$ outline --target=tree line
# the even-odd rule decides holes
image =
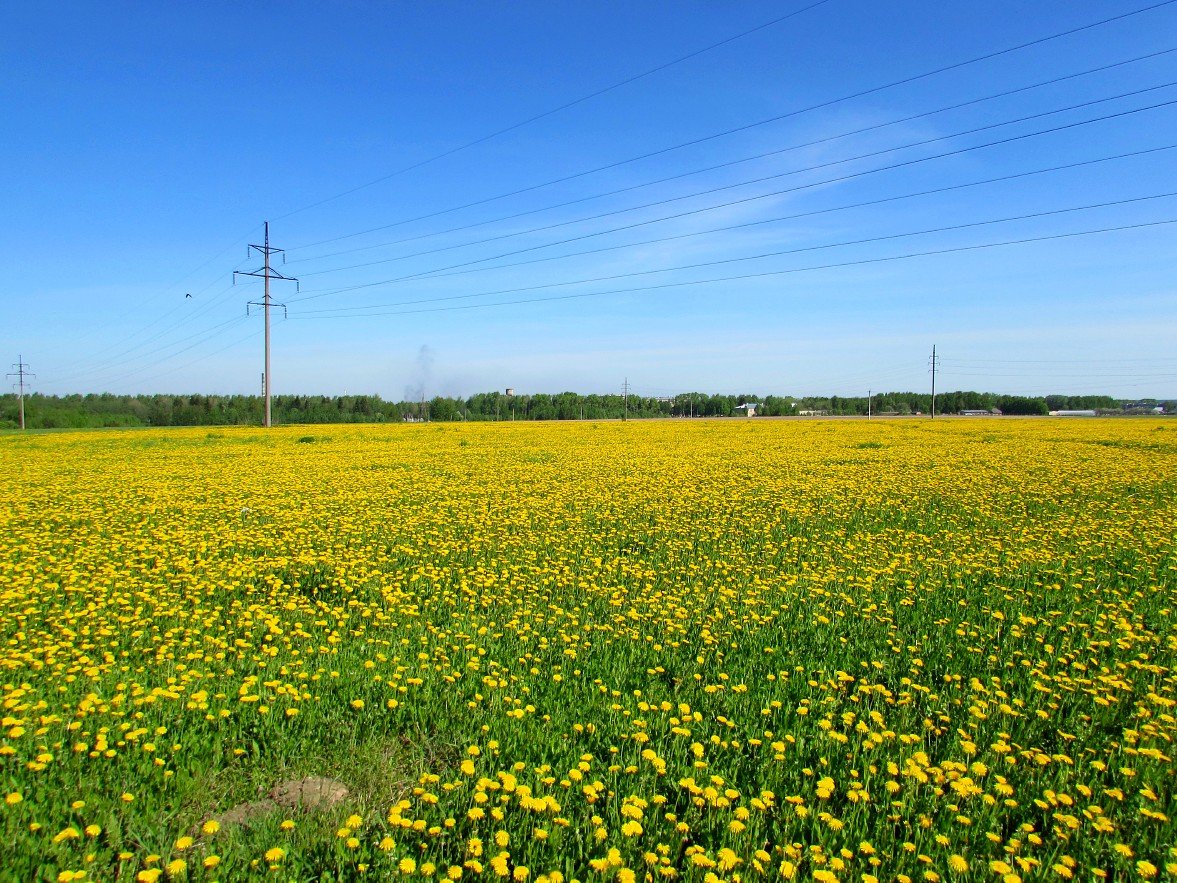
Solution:
[[[510,395],[489,391],[465,398],[437,397],[424,402],[388,401],[376,395],[317,396],[280,394],[272,399],[274,422],[288,424],[361,423],[417,421],[476,421],[614,419],[714,417],[734,415],[738,406],[755,402],[759,416],[790,416],[807,413],[840,416],[867,415],[867,397],[806,397],[686,393],[665,397],[611,394],[545,393]],[[35,394],[25,397],[26,425],[30,428],[72,428],[252,425],[261,423],[262,397],[254,395],[127,395],[99,394],[54,396]],[[1128,403],[1105,395],[1025,397],[957,390],[936,395],[936,410],[940,413],[995,410],[1010,415],[1045,414],[1052,410],[1122,411],[1126,406],[1166,405],[1170,414],[1177,403],[1148,401]],[[929,414],[933,403],[928,393],[889,392],[871,396],[870,407],[874,414]],[[16,428],[18,419],[16,395],[0,395],[0,428]]]

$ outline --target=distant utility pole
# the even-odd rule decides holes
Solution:
[[[37,376],[28,371],[29,365],[23,362],[23,356],[18,355],[18,362],[11,366],[16,370],[7,374],[11,377],[19,378],[13,386],[18,392],[19,423],[19,427],[22,431],[26,429],[25,422],[24,395],[25,395],[26,378]]]
[[[935,419],[936,410],[935,406],[936,388],[936,370],[938,361],[936,353],[936,347],[934,344],[930,360],[931,372],[931,419]]]
[[[871,417],[871,400],[872,390],[868,389],[868,421]]]
[[[629,387],[627,378],[625,378],[623,382],[623,422],[627,420],[627,403]]]
[[[270,258],[271,254],[284,254],[284,250],[270,247],[268,221],[264,225],[264,245],[260,246],[253,244],[249,245],[250,254],[254,249],[262,254],[264,259],[263,267],[254,271],[234,271],[233,275],[234,283],[237,275],[259,277],[264,279],[264,296],[262,302],[247,302],[247,317],[251,306],[263,307],[265,328],[263,390],[264,400],[264,427],[272,426],[271,413],[271,392],[270,321],[271,307],[282,307],[286,316],[286,305],[272,302],[270,292],[270,280],[295,281],[297,286],[298,278],[285,276],[271,266]]]

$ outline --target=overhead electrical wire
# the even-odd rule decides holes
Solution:
[[[50,378],[43,382],[48,385],[58,385],[84,377],[90,378],[138,361],[207,334],[211,330],[227,327],[238,319],[236,316],[213,326],[208,326],[143,353],[126,358],[122,358],[174,332],[179,331],[216,305],[216,299],[221,298],[232,289],[231,284],[217,294],[202,312],[188,317],[184,320],[145,339],[96,365],[89,365],[70,374]],[[254,285],[258,283],[251,282],[242,284]]]
[[[1127,374],[1099,372],[1082,372],[1079,373],[1055,374],[1051,377],[1062,378],[1129,378],[1133,379],[1142,378],[1165,379],[1177,378],[1177,372],[1171,373],[1142,373],[1138,372]],[[1025,378],[1024,372],[1010,372],[1006,373],[989,371],[982,373],[975,373],[951,371],[948,376],[961,377],[1010,377]]]
[[[492,291],[407,301],[377,306],[397,306],[494,296],[540,290],[695,269],[829,249],[853,246],[993,225],[1137,203],[1153,200],[1177,197],[1177,190],[1162,193],[1011,216],[837,242],[795,247],[746,256],[726,258],[667,267],[503,289]],[[302,315],[351,312],[372,309],[372,305],[305,311]]]
[[[1089,358],[1070,360],[1046,359],[966,359],[943,356],[938,360],[948,364],[954,364],[964,367],[979,367],[996,364],[1005,366],[1016,365],[1083,365],[1095,363],[1120,365],[1134,363],[1148,362],[1177,363],[1177,358],[1166,358],[1162,357],[1150,358],[1111,358],[1107,359]]]
[[[203,269],[222,257],[233,248],[246,241],[259,228],[255,226],[241,238],[229,245],[173,283],[157,292],[157,296],[161,296],[179,287],[181,283],[190,278]],[[183,303],[176,306],[126,336],[134,337],[149,330],[183,308]],[[124,341],[119,341],[107,345],[92,353],[88,359],[93,359],[120,345]],[[198,296],[216,283],[216,278],[195,293]],[[87,364],[86,360],[82,360],[81,365]]]
[[[183,339],[166,344],[127,360],[113,363],[105,368],[87,372],[88,377],[95,375],[101,376],[124,365],[165,351],[179,344],[198,337],[203,339],[168,356],[170,358],[179,353],[187,351],[210,337],[214,336],[222,329],[245,320],[244,316],[237,316],[201,330]],[[55,378],[45,382],[49,385],[56,385],[76,378],[69,376],[59,378]]]
[[[313,290],[287,302],[293,303],[335,294],[427,277],[433,273],[458,269],[548,248],[689,216],[854,179],[1022,140],[1177,104],[1175,99],[1169,101],[1031,132],[914,159],[888,164],[883,166],[712,205],[558,240],[390,279],[318,291]],[[432,250],[407,256],[423,256],[438,250]],[[531,232],[552,228],[544,227]],[[905,149],[905,145],[892,150]]]
[[[813,217],[819,215],[878,205],[940,193],[944,193],[1006,181],[1028,178],[1035,175],[1068,170],[1121,159],[1127,159],[1153,153],[1175,150],[1177,143],[1102,157],[1020,172],[940,187],[934,187],[928,190],[905,193],[823,208],[813,208],[809,211],[778,215],[772,218],[762,218],[740,223],[675,234],[594,248],[587,248],[583,251],[549,255],[543,258],[515,261],[511,264],[498,264],[491,266],[474,266],[451,271],[429,271],[424,274],[414,274],[387,280],[376,285],[391,284],[418,279],[440,279],[473,273],[483,273],[545,263],[549,261],[583,257],[588,254],[616,251],[648,245],[657,245],[674,241],[768,224],[778,224],[782,221]],[[316,300],[330,294],[353,291],[354,287],[330,288],[326,291],[310,292],[294,301]]]
[[[262,329],[253,329],[245,336],[237,339],[223,347],[204,354],[195,359],[178,366],[159,371],[157,377],[190,367],[236,347],[250,340],[256,339],[264,333]],[[280,319],[274,324],[280,324],[286,320]]]
[[[1177,0],[1164,0],[1160,2],[1008,47],[842,96],[796,109],[764,119],[663,148],[568,175],[492,198],[498,199],[569,181],[714,140],[761,126],[891,89],[1059,39],[1171,5]],[[477,202],[432,214],[403,220],[373,228],[323,239],[289,248],[290,252],[364,235],[481,203]]]
[[[159,365],[165,364],[169,361],[182,353],[190,350],[213,338],[207,338],[168,356],[153,365],[143,367],[113,378],[107,378],[102,382],[109,383],[120,383],[150,371],[156,376],[160,376],[190,367],[205,360],[239,345],[244,342],[258,337],[263,333],[262,329],[252,329],[248,334],[224,346],[196,358],[181,365],[166,369],[160,370]],[[278,319],[275,324],[279,324],[285,320]]]
[[[310,209],[318,207],[471,148],[598,97],[667,69],[824,5],[831,0],[818,0],[796,10],[652,68],[528,118],[406,166],[375,179],[279,215],[275,220],[281,220]]]
[[[855,97],[859,97],[888,88],[928,77],[936,73],[940,73],[962,67],[966,65],[975,63],[995,57],[1024,48],[1035,45],[1082,31],[1083,31],[1105,24],[1116,21],[1145,12],[1170,5],[1175,2],[1177,2],[1177,0],[1165,0],[1165,2],[1156,3],[1149,6],[1145,7],[1115,16],[1110,17],[1097,22],[1082,26],[1078,28],[1074,28],[1064,32],[1035,40],[1002,50],[962,62],[951,65],[913,77],[887,84],[857,93],[854,95],[826,102],[820,105],[815,105],[814,107],[790,112],[776,117],[771,120],[762,121],[761,123],[753,124],[751,125],[758,125],[773,121],[777,119],[781,119],[819,107],[829,106]],[[882,260],[897,260],[909,257],[914,257],[923,256],[927,254],[947,253],[952,251],[969,250],[977,248],[988,248],[997,247],[1003,245],[1007,245],[1018,244],[1024,242],[1044,241],[1045,239],[1060,238],[1072,236],[1091,235],[1096,233],[1109,232],[1116,230],[1136,229],[1142,227],[1155,226],[1159,224],[1172,223],[1172,221],[1163,221],[1146,224],[1130,225],[1124,227],[1104,228],[1099,230],[1085,231],[1077,233],[1063,234],[1059,234],[1059,236],[1043,237],[1025,240],[1017,240],[1006,243],[991,243],[982,245],[966,247],[965,249],[950,249],[938,252],[919,253],[915,254],[899,256],[894,256],[889,258],[877,259],[873,259],[865,263],[873,263]],[[750,127],[751,126],[745,126],[722,133],[717,134],[703,139],[695,139],[697,140],[685,144],[663,149],[650,154],[643,155],[642,157],[636,157],[630,160],[617,163],[613,163],[606,166],[599,167],[598,169],[591,170],[566,178],[559,180],[569,180],[576,177],[583,177],[584,175],[591,174],[597,171],[602,171],[609,168],[613,168],[626,162],[632,162],[652,156],[654,156],[676,149],[709,140],[728,134],[732,134]],[[1126,111],[1120,114],[1116,114],[1096,120],[1085,121],[1081,123],[1071,124],[1070,126],[1058,127],[1061,128],[1069,128],[1075,125],[1083,125],[1089,122],[1097,122],[1103,119],[1110,119],[1118,116],[1122,116],[1129,113],[1135,113],[1160,107],[1166,106],[1175,102],[1165,102],[1165,103],[1152,106],[1148,108],[1138,108],[1130,111]],[[532,120],[528,120],[516,125],[500,131],[477,141],[462,146],[446,153],[437,156],[433,159],[439,159],[450,153],[465,149],[490,138],[502,133],[518,127],[518,125],[525,125]],[[597,296],[610,292],[601,292],[597,293],[593,293],[579,294],[554,298],[535,299],[528,301],[520,301],[523,302],[537,302],[540,300],[560,300],[569,299],[569,297],[576,297]],[[1113,64],[1094,70],[1100,70],[1125,64],[1130,63],[1141,58],[1150,57],[1165,54],[1174,50],[1171,49],[1167,50],[1163,50],[1159,52],[1150,54],[1150,56],[1142,56],[1139,58]],[[307,248],[319,244],[323,244],[329,241],[336,241],[339,239],[350,238],[351,236],[362,235],[365,233],[375,231],[363,231],[360,233],[354,234],[350,234],[340,237],[336,237],[330,240],[323,240],[317,243],[312,243],[308,245],[301,246],[301,248]],[[442,308],[445,309],[462,309],[476,307],[503,306],[507,305],[507,303],[500,303],[496,304],[489,304],[467,305],[461,307],[449,308]],[[596,95],[610,90],[625,84],[622,82],[599,92],[578,100],[565,106],[571,106]],[[373,181],[366,185],[363,185],[359,188],[354,188],[351,190],[315,204],[316,205],[320,205],[326,202],[344,195],[366,186],[370,186],[375,183],[379,183],[379,181]],[[137,359],[151,354],[157,352],[161,349],[165,349],[176,345],[180,341],[176,341],[158,349],[141,355],[135,358]],[[176,311],[173,310],[146,326],[149,328],[161,321],[165,320],[170,315]],[[168,359],[173,358],[180,353],[184,352],[198,345],[204,341],[199,341],[196,343],[167,357]],[[490,258],[486,258],[481,261],[473,263],[479,263],[505,257],[518,252],[514,252]],[[675,283],[678,284],[705,284],[710,281],[726,281],[724,280],[702,280],[697,282],[687,283]],[[406,168],[393,173],[380,180],[384,180],[397,174],[410,170]],[[557,182],[548,182],[547,184],[536,185],[526,190],[538,189],[539,187],[548,186],[552,183],[559,183]],[[189,276],[198,271],[216,258],[214,258],[197,268],[189,274]],[[442,268],[441,270],[429,271],[430,273],[439,274],[453,268]],[[1085,71],[1077,74],[1069,75],[1060,79],[1066,79],[1084,75]],[[456,211],[457,207],[453,209],[448,209],[440,211],[431,216],[438,214],[443,214],[450,211]],[[563,108],[562,106],[540,116],[541,117],[554,113]],[[408,223],[408,220],[405,221],[397,222],[397,224],[389,225],[380,229],[387,229],[388,226],[396,226],[399,224]],[[731,40],[738,39],[740,35],[734,37],[715,45],[721,45],[725,42],[730,42]],[[739,162],[748,161],[747,159],[743,160],[738,160],[731,163],[724,164],[724,166],[729,165],[733,165]],[[292,214],[315,206],[311,205],[297,210],[289,214]],[[786,271],[780,271],[783,272],[799,272],[807,268],[802,268]],[[492,201],[493,199],[504,198],[502,197],[493,197],[476,204],[480,204],[485,201]],[[701,211],[709,211],[723,206],[714,206]],[[537,246],[537,248],[542,247],[548,247],[561,243],[551,243],[544,246]],[[843,265],[848,266],[858,264],[864,262],[851,262],[849,263]],[[817,3],[805,8],[807,9],[822,5],[821,3]],[[662,68],[658,68],[639,76],[645,76]],[[1013,92],[1022,91],[1029,88],[1035,88],[1032,86],[1016,90],[1012,90]],[[591,235],[604,235],[605,232],[618,232],[616,231],[603,231],[602,233],[590,234]],[[685,175],[675,176],[671,178],[663,180],[672,180],[679,177],[684,177]],[[1017,138],[1007,139],[1010,140],[1017,140],[1022,137],[1032,137],[1030,136],[1018,136]],[[228,323],[223,323],[219,326],[214,326],[214,329],[218,329]],[[970,104],[985,99],[978,99],[972,102],[967,102],[964,104]],[[776,195],[774,194],[767,194],[759,197],[753,197],[756,198],[764,198],[768,195]],[[806,10],[803,9],[791,14],[798,14]],[[1154,89],[1164,88],[1165,86],[1150,87]],[[872,170],[872,172],[868,172],[864,174],[870,174],[876,171],[882,171],[880,170]],[[575,241],[575,239],[586,238],[584,237],[576,237],[576,238],[568,241]],[[759,27],[766,27],[773,22],[768,23]],[[680,61],[693,56],[686,56],[682,59],[678,59]],[[204,331],[196,333],[198,334],[193,336],[196,336],[205,333]],[[1139,94],[1139,92],[1135,93],[1126,93],[1126,95]],[[1114,100],[1112,97],[1107,99],[1100,99],[1103,100]],[[1155,148],[1156,150],[1167,149],[1169,148]],[[374,285],[383,284],[388,284],[386,283],[373,283]],[[190,321],[190,317],[186,317],[185,321]],[[917,235],[915,234],[897,234],[900,235]],[[646,289],[633,289],[634,291],[641,290],[648,290]],[[980,223],[996,223],[994,222],[977,222]],[[791,16],[785,16],[780,20],[782,20]],[[144,344],[140,344],[138,347],[132,349],[136,349],[142,346]],[[644,226],[645,221],[642,225],[632,225],[635,226]],[[413,310],[412,312],[421,312],[423,311]],[[347,269],[349,268],[338,268],[338,270]],[[1077,105],[1074,107],[1080,107],[1085,105]],[[533,249],[526,249],[522,251],[529,251]],[[920,161],[924,161],[923,159],[914,161],[912,162]],[[859,177],[857,175],[847,177]],[[742,202],[746,200],[740,200],[736,202]],[[749,182],[750,183],[757,183],[757,181]],[[973,186],[971,185],[959,185],[962,186]],[[925,158],[927,159],[936,158],[936,157]],[[486,269],[497,269],[492,267]],[[205,290],[213,284],[212,282]],[[753,29],[753,31],[760,29],[761,28]],[[1044,133],[1033,133],[1036,134],[1046,134]],[[993,142],[996,143],[1006,143],[1004,142]],[[432,159],[425,162],[432,162]],[[677,217],[682,215],[671,216],[673,217]],[[621,229],[629,229],[628,227],[626,228],[618,228]],[[882,237],[885,238],[895,238],[893,237]],[[708,50],[700,50],[700,52],[706,51]],[[1139,91],[1149,91],[1148,89]],[[1032,117],[1027,117],[1026,119],[1034,118]],[[704,191],[705,193],[714,191]],[[211,329],[205,329],[205,331],[209,331]],[[950,137],[959,137],[957,136],[947,136]],[[742,186],[740,185],[730,185],[733,186]],[[764,275],[762,274],[752,274],[755,275]],[[368,286],[358,286],[361,287],[370,287]],[[1054,111],[1058,113],[1063,111]],[[933,139],[937,141],[942,139]],[[984,145],[988,147],[993,145]],[[852,160],[843,160],[847,162]],[[978,149],[976,148],[967,148],[970,149]],[[654,183],[662,183],[660,182],[651,182]],[[626,188],[629,189],[637,189],[635,188]],[[820,268],[811,268],[814,269],[822,269]],[[650,271],[653,272],[661,272],[659,271]],[[957,105],[961,107],[965,105]],[[538,119],[539,117],[537,117],[532,119]],[[1013,123],[1005,123],[1009,125]],[[969,133],[961,133],[965,135]],[[911,145],[915,147],[919,145]],[[946,156],[951,154],[943,154]],[[689,175],[693,173],[685,173]],[[728,188],[720,188],[724,190]],[[682,197],[686,199],[690,197]],[[695,214],[691,212],[687,214]],[[224,251],[228,251],[227,247]],[[149,369],[141,369],[145,371]],[[1172,84],[1164,84],[1167,85],[1174,85]],[[1120,97],[1127,97],[1125,96],[1117,96]],[[1099,103],[1097,102],[1089,102],[1092,103]],[[896,149],[903,149],[901,148],[893,148]],[[900,165],[907,165],[906,164],[898,164]],[[753,222],[756,223],[763,223],[761,222]],[[549,258],[552,259],[559,259],[557,258]],[[572,283],[564,283],[567,284],[574,284]],[[662,286],[654,286],[657,287],[664,287]],[[354,290],[352,289],[344,289],[347,290]],[[636,208],[631,210],[638,210]],[[751,32],[744,32],[746,33],[752,33]],[[527,192],[526,191],[519,191],[521,192]],[[234,343],[229,346],[235,345]],[[650,223],[656,223],[656,221]]]
[[[567,253],[484,267],[472,267],[450,271],[430,271],[424,276],[412,275],[389,281],[394,282],[422,279],[430,280],[507,269],[607,252],[658,244],[752,227],[889,203],[995,183],[1021,179],[1026,177],[1176,149],[1177,143],[1136,151],[957,184],[835,206],[682,233]],[[311,300],[325,295],[329,292],[320,292],[297,300]]]
[[[885,380],[897,377],[908,376],[923,369],[908,362],[878,368],[865,374],[860,371],[824,378],[825,383],[844,386],[855,380]],[[696,394],[709,396],[713,393],[706,393],[696,390],[642,386],[631,387],[631,391],[636,391],[645,397],[674,398]],[[714,393],[718,395],[741,395],[741,392],[728,391],[727,393]],[[776,396],[780,398],[789,398],[789,396]]]
[[[368,267],[517,237],[643,210],[755,184],[828,168],[1008,126],[1176,86],[1177,80],[1164,83],[982,126],[804,167],[744,180],[638,205],[554,223],[521,231],[515,231],[477,240],[415,252],[405,255],[303,273],[302,278]],[[1076,127],[1175,104],[1177,99],[1156,104],[987,143],[973,148],[989,147]],[[908,161],[887,168],[899,167],[951,155],[951,153]],[[526,250],[551,247],[549,243]],[[475,264],[496,258],[481,258]],[[771,196],[790,191],[775,191]],[[738,203],[726,203],[721,208]]]
[[[330,201],[404,172],[422,166],[489,140],[634,82],[785,21],[812,9],[825,5],[832,0],[818,0],[803,7],[667,62],[529,118],[395,172],[369,183],[295,210],[279,217],[284,218]],[[222,256],[243,240],[237,240],[174,283],[165,292],[172,289]],[[176,312],[179,308],[174,308],[146,325],[136,334],[145,332]],[[98,352],[105,352],[113,347],[108,347]]]
[[[385,315],[399,315],[466,310],[580,299],[617,294],[626,294],[779,276],[807,272],[884,263],[910,259],[1079,237],[1114,232],[1158,227],[1177,223],[1177,218],[1100,228],[1088,230],[933,250],[803,267],[736,275],[711,279],[663,283],[633,288],[568,294],[546,297],[478,304],[471,304],[403,310],[373,312],[362,314],[323,316],[291,316],[291,321],[298,319],[366,318]]]
[[[1177,52],[1177,46],[1094,68],[1061,76],[1020,87],[855,129],[834,135],[795,144],[721,163],[699,168],[621,188],[602,192],[494,218],[378,243],[290,260],[291,265],[377,249],[517,219],[523,217],[621,194],[802,149],[831,143],[839,140],[1002,98],[1164,55]],[[479,203],[494,201],[503,197],[494,197]]]
[[[57,385],[84,377],[88,378],[155,353],[184,342],[205,333],[205,329],[142,354],[126,359],[122,358],[190,324],[213,308],[234,287],[230,284],[213,296],[211,300],[189,316],[185,316],[182,320],[97,363],[82,363],[82,367],[75,368],[73,373],[51,378],[41,382],[46,385]],[[253,285],[261,283],[248,282],[243,284]],[[221,323],[220,327],[229,323]]]

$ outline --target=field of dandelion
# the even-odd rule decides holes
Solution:
[[[1160,420],[948,420],[922,421],[676,421],[586,424],[504,424],[109,432],[0,436],[0,828],[2,880],[511,879],[519,881],[990,880],[1177,878],[1173,745],[1177,730],[1177,429]],[[346,785],[345,800],[314,812],[291,811],[262,799],[276,783],[315,775]]]

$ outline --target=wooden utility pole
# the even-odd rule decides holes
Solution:
[[[18,392],[19,427],[22,431],[26,429],[25,418],[24,398],[26,378],[36,376],[28,371],[29,365],[23,362],[23,356],[18,355],[18,362],[11,365],[15,370],[6,376],[19,378],[14,385]]]
[[[298,284],[297,278],[286,276],[272,267],[270,260],[271,254],[285,253],[283,249],[272,248],[269,243],[268,220],[264,224],[264,245],[260,246],[252,244],[249,247],[250,253],[255,250],[261,253],[264,259],[263,268],[253,271],[233,271],[234,282],[237,275],[243,275],[264,278],[264,294],[262,302],[247,302],[247,316],[251,306],[263,307],[265,328],[264,335],[264,368],[263,381],[264,413],[263,426],[268,427],[272,426],[271,403],[271,307],[281,307],[286,315],[286,305],[273,302],[270,293],[270,280],[294,281]]]

